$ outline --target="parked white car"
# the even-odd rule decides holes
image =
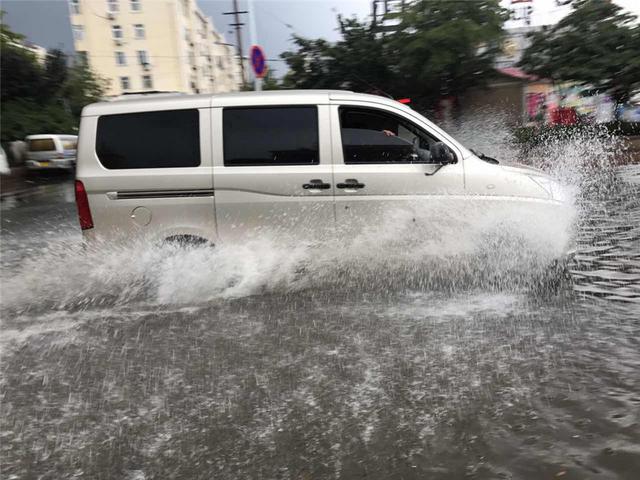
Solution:
[[[414,212],[424,207],[435,209],[445,222],[456,213],[476,217],[488,212],[504,212],[514,207],[520,208],[513,218],[521,224],[531,223],[533,218],[546,214],[549,226],[569,216],[568,198],[558,183],[543,172],[531,168],[502,165],[492,159],[474,154],[414,110],[391,99],[343,91],[307,91],[250,92],[214,95],[151,95],[90,105],[84,109],[80,126],[76,191],[80,222],[86,239],[144,236],[152,239],[193,238],[215,243],[236,241],[262,235],[294,232],[302,237],[319,238],[334,235],[357,235],[359,231],[386,226],[402,217],[397,211]],[[543,242],[558,234],[553,230],[535,229]],[[411,221],[423,221],[418,212]],[[568,239],[561,254],[571,247]]]
[[[10,168],[8,163],[7,156],[3,148],[0,145],[0,174],[5,175],[9,175],[11,172]]]
[[[52,134],[39,134],[25,137],[26,147],[25,166],[31,170],[63,169],[68,170],[73,169],[76,164],[78,136],[74,135]]]

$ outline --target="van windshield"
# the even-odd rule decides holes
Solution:
[[[33,139],[29,141],[29,150],[33,152],[50,151],[55,151],[56,149],[53,139]]]

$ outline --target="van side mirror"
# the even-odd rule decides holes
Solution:
[[[431,158],[431,162],[440,164],[444,165],[448,164],[455,163],[456,159],[454,154],[448,146],[442,142],[435,142],[430,148]]]

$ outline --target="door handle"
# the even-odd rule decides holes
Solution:
[[[361,189],[365,187],[365,184],[361,183],[356,179],[346,179],[344,183],[338,183],[335,187],[342,189]]]
[[[302,185],[303,189],[308,190],[313,189],[326,190],[331,188],[331,185],[329,183],[325,183],[320,179],[313,179],[309,181],[310,182]]]

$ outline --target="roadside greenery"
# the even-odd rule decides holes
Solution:
[[[611,94],[617,103],[625,103],[636,88],[640,88],[640,26],[635,15],[625,12],[616,3],[599,0],[578,0],[573,3],[572,12],[557,23],[531,35],[531,44],[525,51],[520,64],[525,71],[559,82],[578,82]]]
[[[402,12],[387,16],[387,23],[396,25],[390,29],[384,29],[370,21],[362,22],[355,19],[338,18],[341,40],[334,43],[321,39],[310,39],[299,36],[293,38],[297,49],[281,54],[290,69],[282,83],[283,88],[338,88],[384,94],[396,97],[412,97],[414,105],[433,106],[441,96],[457,96],[470,87],[484,83],[492,69],[503,33],[503,25],[508,16],[508,11],[500,6],[499,0],[479,0],[472,2],[453,2],[446,0],[420,0],[410,4]]]
[[[104,83],[87,66],[80,64],[69,65],[68,59],[64,53],[58,50],[50,50],[42,66],[32,53],[19,46],[24,38],[11,30],[2,22],[0,34],[1,45],[0,50],[1,69],[0,110],[1,119],[0,138],[2,143],[23,139],[26,135],[41,133],[76,133],[82,108],[87,104],[98,100],[103,95]]]
[[[336,88],[381,94],[395,97],[411,97],[414,106],[423,109],[433,108],[442,97],[459,97],[471,87],[484,85],[494,74],[495,59],[498,54],[508,13],[497,0],[459,1],[438,0],[418,0],[407,4],[403,12],[386,16],[386,27],[367,21],[338,17],[340,40],[333,42],[294,35],[293,40],[296,48],[281,55],[290,69],[280,84],[280,88]],[[531,46],[526,50],[520,65],[525,71],[561,83],[578,83],[612,95],[617,103],[625,103],[640,85],[640,25],[633,14],[627,13],[614,3],[600,0],[574,0],[571,13],[558,23],[531,35]]]

